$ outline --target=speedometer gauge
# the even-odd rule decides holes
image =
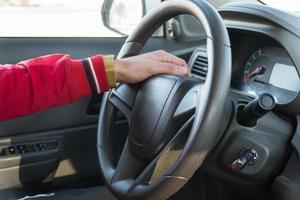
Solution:
[[[300,87],[300,80],[296,69],[294,66],[292,61],[287,53],[284,49],[280,48],[270,47],[259,49],[252,54],[248,59],[245,66],[243,74],[242,85],[243,90],[250,94],[257,96],[263,93],[269,93],[273,95],[279,104],[284,104],[289,102],[294,99],[299,91]]]
[[[263,78],[266,72],[266,70],[269,64],[270,64],[270,59],[269,61],[268,57],[262,55],[262,51],[260,48],[259,50],[252,54],[251,56],[248,60],[246,64],[244,72],[244,76],[243,80],[245,83],[245,88],[249,93],[256,94],[256,87],[258,85],[253,82],[263,79]]]
[[[272,61],[268,56],[263,54],[263,50],[259,48],[259,50],[253,53],[248,60],[245,67],[243,80],[245,83],[246,91],[254,95],[259,95],[258,85],[260,85],[257,83],[267,83],[268,81],[268,74],[270,74],[270,70],[268,69],[272,68]]]

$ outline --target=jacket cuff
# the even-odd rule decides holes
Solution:
[[[70,62],[71,67],[67,68],[67,70],[70,70],[70,74],[72,74],[72,82],[68,84],[72,87],[71,88],[72,92],[69,93],[72,95],[72,99],[76,99],[83,96],[90,96],[92,92],[91,93],[91,89],[87,76],[85,75],[85,71],[83,65],[82,60],[70,60],[71,64]]]
[[[110,56],[95,55],[95,56],[80,60],[71,60],[72,64],[71,68],[73,76],[73,82],[74,94],[75,98],[79,96],[88,96],[92,95],[94,96],[101,93],[110,90],[108,89],[116,86],[115,72],[114,67],[114,58],[111,54]]]

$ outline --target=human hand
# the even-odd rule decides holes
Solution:
[[[122,59],[115,59],[115,68],[116,78],[117,82],[128,83],[137,83],[143,81],[148,78],[154,75],[165,74],[180,76],[190,76],[190,72],[186,63],[183,59],[177,57],[162,50],[156,51],[139,55]]]

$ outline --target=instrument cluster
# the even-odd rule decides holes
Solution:
[[[300,79],[297,70],[287,52],[283,48],[277,47],[264,47],[256,50],[247,58],[246,63],[243,69],[242,75],[239,86],[239,89],[253,96],[257,96],[264,93],[268,93],[273,95],[275,99],[277,104],[286,104],[290,102],[298,95],[300,88]]]

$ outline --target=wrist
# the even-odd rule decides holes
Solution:
[[[123,74],[125,64],[124,61],[125,60],[120,59],[116,59],[115,62],[115,74],[116,82],[122,83],[123,81],[123,76],[124,72]]]

